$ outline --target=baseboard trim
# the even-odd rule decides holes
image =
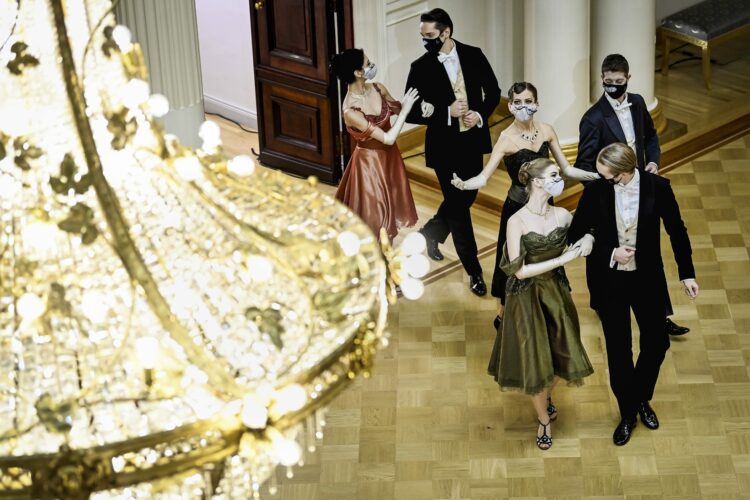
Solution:
[[[664,166],[661,170],[662,174],[716,149],[750,132],[750,109],[746,108],[728,116],[721,122],[709,128],[694,132],[690,132],[666,144],[662,150],[661,161]]]
[[[663,166],[660,173],[666,173],[741,137],[750,133],[750,109],[744,109],[729,116],[724,121],[714,124],[712,127],[687,134],[665,144],[661,156]],[[433,283],[453,272],[462,269],[462,265],[459,259],[448,263],[428,273],[422,281],[426,284]],[[573,211],[577,205],[582,192],[582,185],[577,185],[572,188],[562,197],[556,200],[557,205]],[[499,215],[500,211],[496,200],[488,197],[484,199],[480,195],[473,207],[495,214]],[[478,255],[480,259],[494,253],[497,245],[493,243],[479,249]],[[432,188],[431,182],[423,182],[420,178],[419,182]],[[436,184],[434,188],[439,189]]]
[[[239,123],[243,126],[254,130],[258,129],[257,111],[242,107],[213,96],[204,95],[204,109],[206,113],[220,115],[228,119]]]

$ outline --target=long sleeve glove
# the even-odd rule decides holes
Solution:
[[[453,172],[453,178],[450,183],[455,187],[460,190],[477,190],[485,186],[487,182],[487,178],[481,173],[471,178],[466,180],[462,180]]]
[[[514,275],[519,279],[525,279],[536,276],[555,269],[571,261],[581,255],[580,247],[573,246],[572,248],[563,254],[555,258],[541,262],[528,264],[524,264]]]
[[[590,254],[593,248],[594,240],[595,242],[594,236],[589,233],[587,233],[574,244],[572,248],[580,248],[580,256],[586,257]]]
[[[402,110],[394,124],[389,131],[384,133],[383,143],[387,145],[393,145],[398,137],[409,113],[419,96],[416,90],[412,88],[407,91],[402,100]]]
[[[568,166],[563,169],[563,174],[567,177],[575,180],[582,181],[592,181],[598,179],[600,176],[595,172],[591,172],[578,168],[572,166]]]

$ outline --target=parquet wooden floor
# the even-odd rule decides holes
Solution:
[[[275,497],[263,492],[263,499],[304,500],[378,500],[542,498],[715,499],[750,499],[750,214],[750,135],[668,173],[690,232],[701,295],[694,303],[682,294],[666,233],[662,243],[677,321],[693,329],[687,336],[673,340],[661,373],[653,404],[661,421],[661,429],[652,432],[640,425],[628,445],[616,448],[610,438],[617,421],[616,404],[609,391],[600,324],[588,306],[582,260],[567,266],[581,320],[584,342],[596,371],[582,388],[558,387],[553,397],[561,415],[553,425],[554,446],[547,452],[534,447],[535,417],[528,398],[511,392],[501,393],[485,370],[495,334],[491,326],[496,301],[471,295],[463,272],[454,272],[427,287],[425,296],[417,302],[400,300],[390,314],[391,344],[379,354],[372,378],[359,380],[331,404],[323,443],[290,480],[279,474],[279,492]],[[487,279],[493,264],[494,254],[483,260]]]

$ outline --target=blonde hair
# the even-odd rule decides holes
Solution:
[[[542,157],[524,163],[521,167],[518,174],[518,178],[521,184],[523,184],[527,193],[530,193],[530,181],[534,178],[541,177],[544,171],[551,166],[557,166],[551,159]]]
[[[608,168],[613,174],[618,175],[623,173],[628,174],[633,172],[636,167],[637,161],[635,153],[631,147],[623,143],[613,143],[603,148],[600,152],[597,158],[597,162]]]

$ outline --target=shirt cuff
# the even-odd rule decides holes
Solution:
[[[450,110],[450,106],[448,106],[448,110],[447,117],[448,117],[447,124],[449,126],[451,126],[452,122],[452,118]]]
[[[687,281],[689,280],[691,281],[695,281],[695,278],[687,278],[680,280],[683,284]]]
[[[477,126],[478,128],[482,128],[483,124],[483,119],[481,114],[475,111],[474,111],[478,116],[478,121]]]
[[[617,264],[615,260],[614,259],[615,252],[617,249],[616,247],[612,252],[609,267],[611,268],[615,268],[616,264]]]

